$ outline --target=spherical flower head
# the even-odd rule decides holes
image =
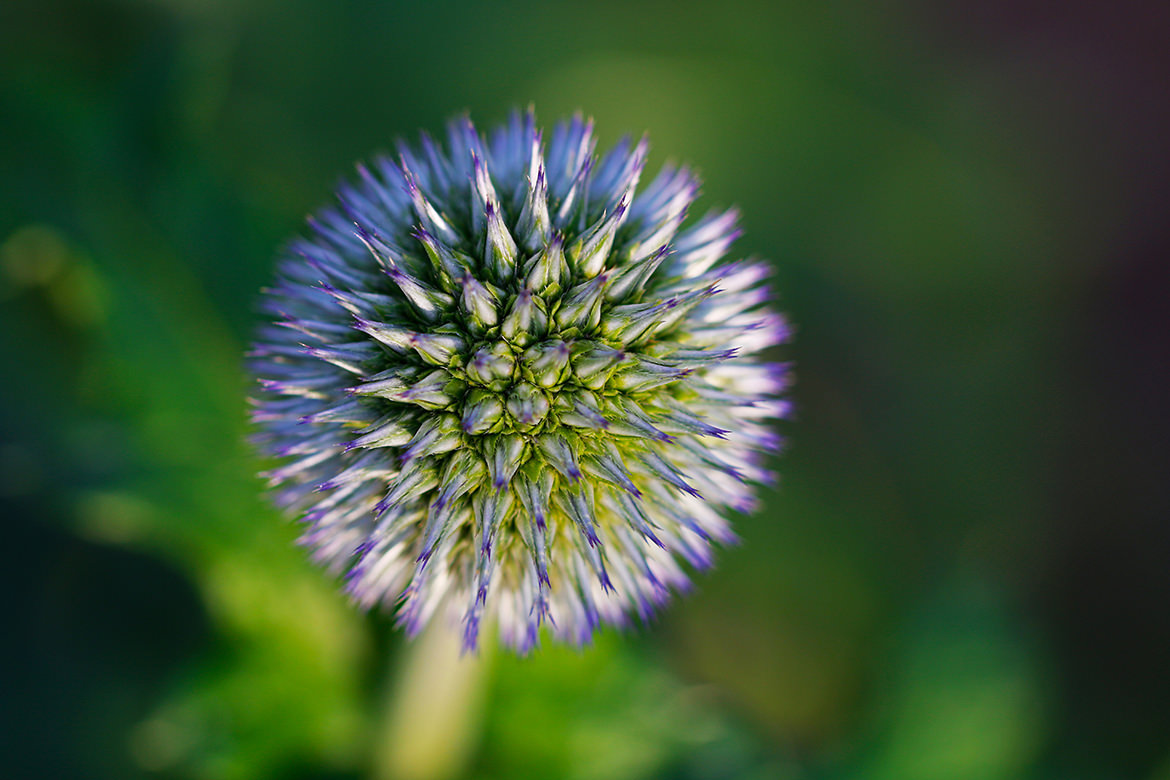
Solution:
[[[542,624],[559,640],[584,645],[601,623],[624,625],[635,615],[644,620],[688,579],[687,570],[710,567],[713,544],[734,540],[726,515],[753,509],[755,485],[769,479],[761,459],[779,443],[769,423],[784,414],[785,367],[760,362],[760,351],[786,338],[785,321],[768,309],[767,266],[725,257],[738,232],[736,211],[713,212],[683,227],[700,185],[688,167],[667,166],[639,192],[648,143],[625,140],[598,158],[591,123],[579,116],[557,125],[547,143],[530,111],[483,137],[466,118],[450,124],[445,148],[424,134],[418,146],[400,145],[398,161],[381,157],[337,191],[338,204],[309,218],[310,236],[292,241],[261,304],[273,321],[262,328],[250,356],[260,386],[253,413],[261,446],[282,461],[265,475],[280,504],[307,524],[302,540],[320,563],[345,576],[347,592],[362,606],[390,605],[411,635],[439,614],[462,626],[464,647],[475,648],[484,621],[495,620],[504,643],[522,654],[536,645]]]

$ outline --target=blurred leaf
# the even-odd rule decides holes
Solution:
[[[1040,660],[996,590],[976,580],[958,580],[931,597],[911,619],[896,642],[889,675],[882,680],[882,705],[875,713],[877,732],[871,754],[862,760],[857,776],[872,780],[895,778],[902,780],[989,780],[1021,777],[1039,756],[1044,740],[1046,711]]]

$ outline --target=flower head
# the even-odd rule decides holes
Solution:
[[[398,161],[381,157],[337,191],[338,204],[309,218],[310,236],[292,241],[262,302],[273,322],[263,327],[251,355],[261,389],[253,406],[259,441],[282,462],[265,474],[281,505],[308,524],[302,539],[317,561],[345,575],[347,591],[362,605],[398,604],[398,621],[413,634],[439,612],[462,621],[465,647],[475,648],[482,622],[494,616],[504,642],[522,653],[536,644],[542,623],[560,640],[584,644],[602,622],[622,625],[635,613],[645,619],[688,579],[684,567],[710,567],[713,543],[734,540],[726,514],[753,509],[753,485],[769,479],[761,458],[779,442],[768,421],[784,414],[785,369],[759,362],[759,351],[784,339],[787,326],[767,308],[766,265],[724,258],[737,232],[735,211],[713,212],[683,228],[699,182],[687,167],[667,166],[639,192],[648,143],[623,141],[598,159],[590,122],[577,117],[557,125],[547,144],[531,112],[482,137],[467,119],[451,123],[445,149],[424,134],[418,146],[400,145]]]

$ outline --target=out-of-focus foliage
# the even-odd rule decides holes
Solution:
[[[110,0],[15,2],[0,6],[0,497],[6,525],[4,682],[0,683],[0,774],[6,777],[327,778],[383,777],[964,779],[1170,777],[1170,724],[1167,430],[1165,99],[1145,74],[1157,72],[1167,27],[1156,11],[1121,5],[1094,12],[996,2],[975,4],[539,3]],[[265,502],[247,445],[242,357],[275,250],[355,160],[465,109],[487,125],[531,101],[545,121],[580,108],[594,115],[603,141],[649,130],[654,168],[668,157],[697,163],[706,181],[704,205],[739,203],[746,233],[737,250],[775,260],[778,303],[797,322],[798,413],[778,485],[759,514],[737,520],[743,543],[652,627],[623,636],[609,632],[584,654],[551,648],[526,661],[491,652],[460,666],[432,636],[406,646],[383,615],[361,616],[292,543],[296,533]]]

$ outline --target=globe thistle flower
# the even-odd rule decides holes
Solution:
[[[737,211],[717,211],[683,227],[700,185],[690,169],[668,165],[639,192],[648,145],[625,140],[598,158],[591,123],[578,116],[556,126],[547,144],[530,111],[483,137],[467,119],[450,124],[445,149],[425,134],[417,146],[399,144],[399,159],[379,158],[338,189],[336,204],[307,219],[311,235],[292,241],[261,304],[273,321],[262,329],[250,356],[261,388],[252,410],[262,446],[282,461],[265,475],[281,505],[308,524],[301,540],[316,561],[345,576],[347,592],[362,606],[397,605],[397,619],[412,635],[439,613],[462,622],[464,648],[475,648],[483,621],[495,617],[503,643],[522,653],[533,647],[544,624],[557,639],[580,645],[603,623],[622,626],[635,614],[644,620],[675,591],[688,588],[687,570],[712,566],[712,545],[735,540],[726,515],[753,510],[753,486],[769,479],[761,458],[779,445],[769,421],[784,414],[785,367],[760,362],[759,351],[785,339],[786,325],[767,308],[766,265],[724,257],[737,234]]]

